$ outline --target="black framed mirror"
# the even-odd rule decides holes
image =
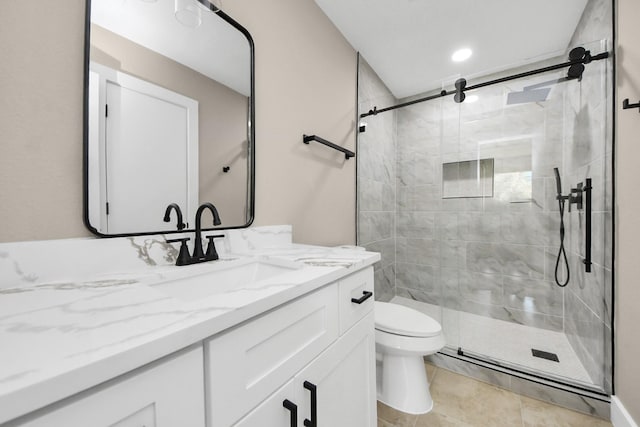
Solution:
[[[222,223],[217,229],[248,227],[253,221],[255,209],[255,129],[254,43],[248,31],[208,0],[87,0],[85,40],[84,150],[84,223],[91,232],[101,237],[111,237],[178,232],[174,216],[169,223],[163,221],[166,207],[173,202],[180,206],[187,229],[193,229],[195,213],[200,203],[211,202],[217,207]]]

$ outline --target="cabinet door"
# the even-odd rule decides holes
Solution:
[[[205,427],[204,406],[203,358],[202,345],[165,358],[157,362],[90,390],[79,395],[56,404],[40,413],[9,423],[6,427],[141,427]]]
[[[208,384],[207,409],[211,415],[210,427],[227,427],[237,422],[306,366],[337,338],[339,329],[337,301],[337,284],[332,284],[284,305],[226,332],[220,334],[205,342],[205,352],[206,380]]]
[[[234,427],[290,427],[292,411],[296,411],[300,406],[294,401],[295,391],[293,380],[291,380],[283,386],[247,415],[234,425]],[[291,409],[286,409],[283,403],[288,400],[288,404]]]
[[[311,420],[313,404],[312,394],[316,393],[316,427],[375,427],[377,424],[376,413],[374,317],[372,311],[295,377],[299,417],[298,425],[302,426],[305,419]],[[315,391],[309,390],[315,387]]]

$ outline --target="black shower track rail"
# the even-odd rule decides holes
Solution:
[[[603,52],[594,56],[588,55],[582,58],[533,70],[508,76],[462,88],[448,91],[444,90],[437,94],[424,97],[392,106],[380,109],[374,108],[365,113],[360,114],[360,118],[364,118],[370,116],[423,102],[439,98],[485,87],[547,72],[569,67],[578,64],[587,64],[593,61],[606,59],[610,56],[609,52]]]

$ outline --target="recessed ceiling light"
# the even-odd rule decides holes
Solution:
[[[467,103],[473,103],[478,101],[479,99],[480,98],[476,95],[470,95],[466,97],[464,102]]]
[[[464,48],[458,50],[454,52],[451,58],[454,62],[461,62],[466,60],[471,57],[472,53],[472,50],[468,48]]]

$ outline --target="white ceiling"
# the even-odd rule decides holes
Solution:
[[[179,23],[175,18],[175,0],[159,0],[152,2],[137,0],[91,0],[91,22],[105,28],[153,51],[170,58],[201,73],[246,96],[250,96],[250,48],[246,37],[211,11],[201,6],[202,24],[196,28],[189,28]]]
[[[362,55],[397,98],[402,98],[442,87],[444,82],[449,90],[452,83],[458,77],[472,78],[565,54],[566,50],[588,0],[321,0],[314,0],[358,52]],[[452,52],[463,47],[471,48],[474,53],[470,59],[462,63],[454,63],[451,59]]]

